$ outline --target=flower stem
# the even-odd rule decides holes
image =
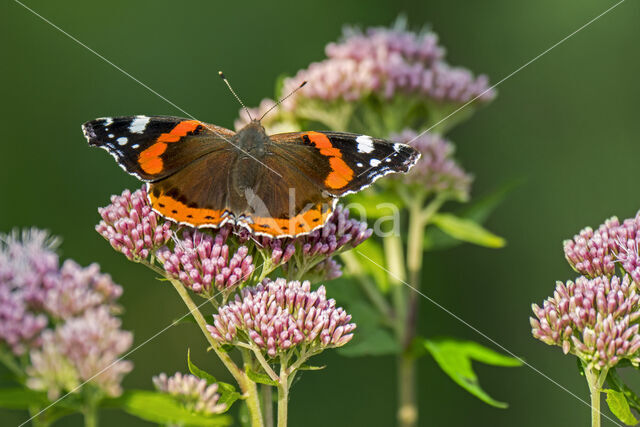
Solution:
[[[287,368],[288,361],[285,356],[281,356],[279,383],[277,387],[278,391],[278,403],[277,408],[278,414],[277,427],[287,427],[288,407],[289,379]]]
[[[213,338],[206,328],[207,324],[202,314],[190,296],[186,288],[177,280],[171,278],[169,280],[172,284],[193,316],[205,337],[215,353],[232,375],[238,384],[246,398],[245,401],[251,417],[251,425],[254,427],[264,427],[261,408],[257,387],[255,383],[249,379],[243,371],[234,363],[229,354],[221,350],[220,346]]]
[[[601,427],[601,410],[600,412],[601,405],[600,400],[603,385],[607,376],[607,368],[600,371],[589,368],[583,363],[583,368],[589,387],[591,399],[591,409],[592,427]]]
[[[96,407],[95,405],[89,405],[83,410],[84,422],[84,426],[87,427],[97,427],[98,425],[98,419]]]
[[[418,417],[416,383],[416,364],[414,359],[403,354],[398,357],[397,365],[398,371],[398,397],[399,405],[397,415],[398,425],[402,427],[411,427],[416,425]]]
[[[398,378],[398,400],[399,404],[397,416],[399,425],[403,427],[413,427],[417,425],[418,415],[416,378],[417,374],[416,360],[409,352],[416,334],[418,318],[419,292],[421,287],[422,263],[424,252],[424,237],[425,229],[433,215],[437,212],[446,200],[445,196],[436,196],[427,206],[423,208],[426,194],[413,196],[415,198],[408,200],[409,214],[409,223],[407,247],[407,267],[410,289],[407,295],[406,312],[402,320],[402,327],[398,337],[403,347],[403,351],[397,360]]]
[[[272,387],[266,384],[261,384],[260,388],[262,393],[263,408],[265,423],[265,427],[274,427],[274,418],[272,396]]]

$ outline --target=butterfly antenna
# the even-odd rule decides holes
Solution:
[[[249,110],[242,101],[236,93],[225,76],[222,71],[219,71],[219,75],[222,79],[230,91],[240,104],[247,114],[250,120],[253,120]]]
[[[287,95],[283,98],[278,101],[261,116],[259,120],[260,121],[270,112],[281,104],[287,99],[307,84],[307,81],[303,81],[297,88],[293,90]]]

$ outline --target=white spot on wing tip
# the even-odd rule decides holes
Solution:
[[[120,137],[115,140],[117,141],[119,145],[123,146],[127,144],[128,142],[128,138],[126,137]]]
[[[370,162],[369,162],[372,167],[376,167],[377,166],[381,163],[380,160],[376,159],[371,159]]]
[[[356,138],[356,142],[358,143],[357,148],[358,152],[363,153],[371,153],[374,149],[373,141],[371,137],[366,135],[361,135]]]
[[[129,130],[131,133],[135,133],[142,134],[150,120],[150,118],[142,115],[143,116],[136,116],[134,120],[130,123]]]

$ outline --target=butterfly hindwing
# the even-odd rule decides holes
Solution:
[[[230,210],[229,195],[227,191],[231,174],[231,168],[237,157],[236,153],[228,149],[223,149],[212,152],[201,157],[167,178],[147,184],[148,195],[152,208],[162,215],[176,222],[193,226],[206,226],[217,227],[234,218]]]
[[[287,161],[272,153],[262,159],[263,165],[258,166],[254,165],[259,171],[254,186],[245,189],[244,198],[247,204],[245,208],[243,217],[238,217],[238,224],[248,229],[254,233],[277,237],[294,236],[308,233],[324,225],[334,209],[337,199],[318,187],[316,183],[301,170],[298,163]]]
[[[115,158],[119,165],[129,173],[144,181],[156,181],[174,173],[205,154],[227,147],[225,141],[233,136],[235,132],[219,127],[194,120],[165,116],[124,116],[98,119],[83,124],[82,129],[90,145],[105,149]]]
[[[337,132],[301,132],[272,135],[271,139],[274,143],[273,152],[287,161],[296,165],[323,190],[334,196],[339,196],[360,190],[370,185],[379,178],[389,173],[408,171],[420,157],[419,152],[407,145],[374,138],[365,135]]]

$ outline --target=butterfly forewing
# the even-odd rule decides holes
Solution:
[[[294,162],[308,178],[312,179],[320,188],[334,196],[339,196],[360,190],[370,185],[379,178],[387,174],[397,172],[407,172],[421,156],[416,150],[407,145],[374,138],[364,135],[336,132],[301,132],[272,135],[271,139],[274,143],[273,152],[287,162]]]
[[[125,116],[98,119],[85,123],[82,127],[89,144],[107,150],[126,171],[144,181],[156,181],[169,176],[204,155],[217,150],[228,148],[226,141],[234,135],[232,131],[198,121],[168,116]]]

